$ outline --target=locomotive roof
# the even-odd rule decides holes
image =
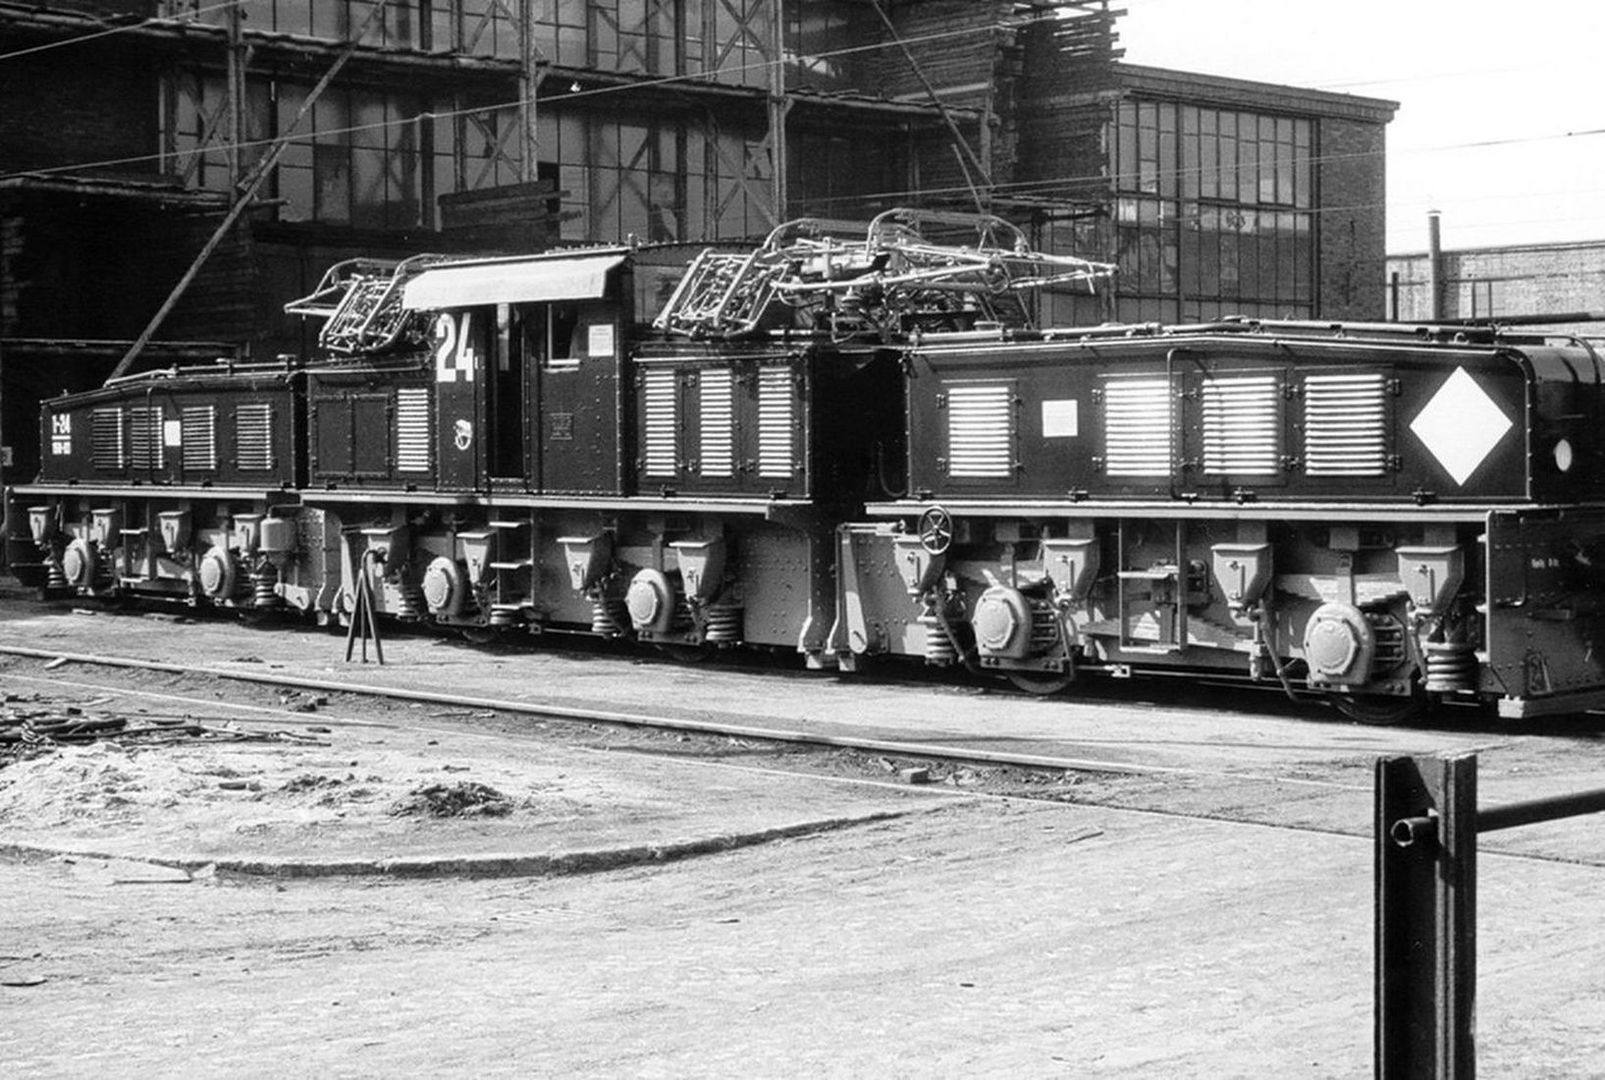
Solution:
[[[1352,357],[1367,349],[1373,359],[1383,352],[1401,360],[1460,362],[1475,358],[1519,363],[1535,381],[1605,385],[1605,358],[1593,343],[1570,334],[1516,333],[1495,325],[1363,323],[1229,319],[1217,322],[1182,325],[1141,324],[1052,329],[1041,332],[1005,332],[994,330],[915,336],[911,345],[918,352],[947,355],[982,349],[1032,355],[1043,349],[1043,358],[1067,346],[1102,353],[1132,355],[1182,349],[1212,351],[1230,349],[1235,342],[1244,350],[1300,349]]]
[[[625,261],[629,249],[609,248],[579,252],[562,251],[530,256],[453,261],[425,269],[408,280],[403,287],[401,306],[409,310],[427,310],[487,304],[594,299],[605,294],[607,275]]]
[[[1498,323],[1457,324],[1291,320],[1268,320],[1231,317],[1214,322],[1191,324],[1103,324],[1098,326],[1047,330],[1043,337],[1055,340],[1095,340],[1178,337],[1222,334],[1338,341],[1348,340],[1397,345],[1429,345],[1477,348],[1514,348],[1570,345],[1592,353],[1593,345],[1575,335],[1516,330]]]

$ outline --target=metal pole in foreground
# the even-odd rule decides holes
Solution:
[[[1443,759],[1394,758],[1378,760],[1375,811],[1376,902],[1375,1077],[1379,1080],[1472,1080],[1475,1070],[1473,1032],[1475,995],[1476,835],[1477,831],[1476,754]]]

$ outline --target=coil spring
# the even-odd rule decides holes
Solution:
[[[1426,674],[1425,687],[1428,691],[1441,692],[1467,691],[1476,689],[1476,679],[1478,668],[1474,645],[1462,642],[1448,643],[1429,642],[1424,644]]]
[[[928,614],[919,616],[918,621],[926,630],[925,661],[927,665],[944,667],[953,665],[957,660],[957,651],[949,635],[935,614]]]
[[[67,588],[69,584],[62,566],[60,558],[53,554],[46,556],[47,580],[47,588],[54,590],[59,590]]]
[[[426,604],[421,586],[413,583],[403,583],[397,587],[396,614],[400,620],[417,621],[422,617]]]
[[[743,625],[743,609],[736,606],[722,606],[705,609],[705,630],[704,637],[707,642],[715,644],[735,644],[741,640]]]
[[[282,599],[277,593],[275,589],[279,579],[279,570],[272,562],[265,562],[250,574],[253,596],[253,606],[258,609],[270,609],[279,607],[282,603]]]
[[[625,635],[625,629],[629,624],[628,608],[621,598],[593,597],[591,601],[592,608],[591,629],[592,633],[609,638],[618,638]]]
[[[1365,616],[1373,631],[1375,646],[1373,670],[1383,671],[1394,668],[1406,660],[1405,630],[1403,624],[1390,614],[1366,612]]]
[[[695,627],[695,619],[689,601],[676,586],[675,611],[672,626],[672,633],[686,633]]]
[[[1031,600],[1032,622],[1030,644],[1031,656],[1044,656],[1054,649],[1060,639],[1060,624],[1058,615],[1051,603],[1045,600]]]
[[[518,605],[506,605],[498,604],[492,606],[489,616],[489,625],[495,627],[507,627],[517,625],[520,621],[520,610]]]
[[[111,588],[116,585],[116,553],[111,550],[97,544],[94,576],[91,585],[96,592]]]

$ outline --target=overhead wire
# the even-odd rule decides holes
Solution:
[[[634,81],[627,84],[576,90],[563,96],[564,101],[573,101],[619,93],[632,93],[663,87],[700,84],[728,88],[728,84],[718,82],[716,77],[761,71],[786,61],[766,59],[742,64],[722,66],[711,72],[687,73]],[[265,138],[230,142],[215,142],[176,154],[158,153],[0,173],[0,180],[104,168],[161,160],[181,154],[240,151],[272,145],[277,139]],[[525,99],[514,99],[447,110],[423,110],[403,118],[320,130],[306,136],[313,139],[375,131],[412,123],[423,118],[437,120],[489,113],[521,106]],[[823,51],[812,55],[817,60],[895,48],[892,42],[876,42]],[[974,35],[973,26],[959,29],[936,31],[903,39],[904,44],[920,44]],[[1051,20],[1052,14],[1005,20],[997,26],[1002,29],[1014,29]]]
[[[1310,155],[1300,160],[1313,166],[1355,160],[1516,146],[1605,135],[1604,127],[1413,147]],[[249,150],[272,146],[277,138],[217,141],[170,153],[160,152],[1,173],[0,180],[120,167],[195,155]],[[714,71],[677,74],[623,84],[575,90],[557,100],[576,101],[675,85],[719,84],[716,78],[761,70],[786,61],[769,59],[721,67]],[[295,138],[296,143],[402,127],[426,119],[437,121],[491,113],[523,105],[522,97],[506,101],[444,110],[422,110],[405,117],[319,130]],[[176,22],[192,22],[201,15],[242,5],[249,0],[225,0],[171,16],[161,16],[0,55],[0,62],[41,51]],[[1115,182],[1118,194],[1140,194],[1118,187],[1123,176],[1102,171],[1094,174],[1066,174],[994,185],[992,192],[1020,197],[1080,184]],[[960,196],[968,189],[930,187],[809,199],[811,205],[860,202],[871,199]],[[1262,203],[1259,208],[1267,211],[1290,210],[1311,213],[1344,213],[1386,206],[1379,203],[1304,208]],[[825,59],[894,48],[893,42],[875,42],[827,50],[812,55]],[[904,39],[907,44],[922,44],[973,34],[973,28],[932,32]],[[997,25],[1003,29],[1014,29],[1057,18],[1050,13],[1008,20]],[[1453,76],[1445,71],[1380,82],[1396,84]],[[1258,169],[1256,164],[1216,165],[1221,173]],[[1329,84],[1328,88],[1368,84],[1364,83]],[[1181,177],[1199,168],[1174,170]]]
[[[0,54],[0,62],[60,48],[162,25],[194,22],[203,14],[243,5],[250,0],[223,0],[223,2],[201,7],[176,15],[159,15],[93,32],[56,41],[44,43]]]

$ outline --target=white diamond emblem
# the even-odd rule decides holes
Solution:
[[[1463,486],[1514,424],[1499,406],[1464,368],[1457,368],[1410,424],[1410,429],[1459,485]]]

